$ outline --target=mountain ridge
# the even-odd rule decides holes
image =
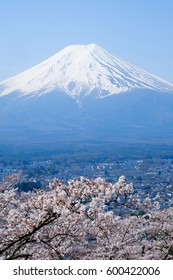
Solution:
[[[173,93],[173,84],[161,78],[151,74],[117,57],[113,56],[99,46],[92,44],[85,45],[72,45],[65,48],[51,57],[29,69],[19,74],[0,83],[0,96],[8,95],[13,92],[18,92],[22,95],[38,96],[44,94],[54,91],[62,91],[77,100],[80,96],[86,96],[90,94],[94,91],[97,91],[97,98],[101,98],[112,94],[116,94],[137,89],[149,89],[164,92],[168,91]]]
[[[13,145],[17,143],[26,143],[27,141],[29,146],[36,142],[38,146],[44,143],[74,143],[88,143],[94,141],[94,143],[114,143],[117,141],[128,143],[148,142],[167,143],[172,143],[173,139],[173,84],[170,83],[126,62],[120,58],[114,57],[102,48],[94,44],[88,45],[77,45],[69,46],[45,61],[1,83],[0,84],[0,123],[1,133],[0,144],[9,143]]]

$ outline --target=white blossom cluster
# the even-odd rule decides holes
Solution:
[[[115,184],[108,183],[103,178],[99,178],[92,180],[82,177],[78,179],[69,180],[67,184],[57,179],[50,183],[50,191],[36,190],[26,193],[20,193],[12,187],[13,182],[21,175],[15,174],[0,184],[0,259],[44,259],[48,260],[55,259],[173,259],[173,208],[159,210],[157,202],[152,203],[149,197],[141,201],[135,193],[132,184],[127,184],[125,176],[121,176]],[[123,217],[114,213],[108,206],[113,203],[115,207],[125,207],[134,211]]]

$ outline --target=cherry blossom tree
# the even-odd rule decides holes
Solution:
[[[173,259],[173,212],[171,207],[167,209],[160,210],[157,202],[152,200],[148,197],[141,201],[135,191],[132,184],[127,183],[125,177],[121,176],[117,182],[113,184],[108,182],[102,178],[91,180],[83,177],[70,180],[65,184],[62,180],[56,179],[50,183],[48,191],[42,190],[36,190],[26,193],[20,193],[14,187],[14,182],[19,179],[20,174],[15,174],[10,177],[0,184],[0,258],[9,260],[16,259],[57,259],[61,260],[66,259]]]

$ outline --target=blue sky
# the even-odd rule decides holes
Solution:
[[[101,46],[114,55],[114,54],[141,68],[166,79],[173,82],[173,0],[24,0],[0,0],[0,32],[1,36],[0,43],[0,81],[19,73],[40,62],[49,57],[68,45],[73,44],[82,44],[95,43]]]

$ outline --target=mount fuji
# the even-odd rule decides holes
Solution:
[[[117,57],[113,56],[101,47],[94,44],[87,45],[72,45],[67,47],[53,56],[39,64],[19,74],[0,83],[0,111],[1,143],[13,143],[22,141],[29,142],[55,141],[61,142],[90,141],[126,141],[154,141],[158,142],[163,141],[172,141],[173,135],[173,84],[161,78],[151,74]]]
[[[150,74],[132,65],[117,57],[114,57],[102,48],[94,44],[90,44],[88,45],[75,45],[69,46],[64,49],[45,61],[26,71],[1,83],[0,84],[0,90],[1,88],[0,97],[16,91],[20,92],[23,95],[39,96],[43,94],[49,93],[55,90],[59,90],[63,91],[71,97],[77,99],[84,95],[85,96],[90,94],[96,90],[99,98],[109,95],[124,92],[133,89],[150,89],[164,92],[167,91],[173,91],[173,84],[170,83],[160,78]]]

